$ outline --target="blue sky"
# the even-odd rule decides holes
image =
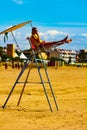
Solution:
[[[65,44],[61,46],[59,46],[59,48],[70,49],[80,50],[81,49],[87,49],[87,0],[44,0],[0,0],[0,32],[9,27],[26,21],[31,20],[32,20],[32,25],[37,27],[39,31],[40,35],[42,39],[48,41],[59,40],[63,38],[68,34],[69,38],[71,38],[73,39],[72,43],[68,44]],[[27,25],[13,32],[18,43],[21,49],[25,49],[29,48],[28,41],[27,43],[26,37],[29,36],[30,36],[31,29],[30,25]],[[3,35],[0,35],[0,46],[6,46],[7,43],[14,43],[14,42],[10,34],[9,33],[9,38],[7,42],[5,44],[3,41]]]

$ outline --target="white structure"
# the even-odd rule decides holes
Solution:
[[[60,49],[58,50],[60,54],[60,58],[67,62],[67,64],[70,58],[71,58],[71,62],[73,63],[76,62],[76,57],[78,54],[78,52],[74,50],[68,50]]]
[[[27,58],[23,53],[23,51],[20,56],[20,59],[22,59],[26,60]]]
[[[76,62],[76,56],[77,56],[79,52],[78,52],[74,50],[69,50],[59,49],[55,49],[50,51],[50,56],[49,54],[50,58],[53,57],[64,60],[64,61],[68,63],[70,58],[72,63]]]

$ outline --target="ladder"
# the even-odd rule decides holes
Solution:
[[[45,95],[49,106],[51,112],[53,112],[52,104],[51,103],[47,92],[46,85],[44,84],[48,84],[49,85],[53,100],[57,111],[58,111],[58,107],[57,103],[53,90],[52,85],[49,78],[46,65],[44,61],[43,57],[41,53],[41,50],[38,46],[37,52],[40,56],[41,57],[41,61],[46,75],[47,81],[46,82],[44,81],[41,73],[40,68],[38,64],[38,61],[36,57],[36,52],[32,49],[31,49],[32,53],[30,59],[27,59],[25,63],[18,76],[12,88],[11,89],[9,94],[3,106],[1,107],[4,109],[10,97],[13,92],[15,87],[16,87],[16,84],[21,83],[23,83],[23,87],[21,92],[20,95],[17,105],[18,106],[19,106],[23,93],[26,86],[26,83],[30,83],[27,81],[32,67],[32,65],[35,61],[36,65],[36,69],[37,68],[40,79],[41,82],[38,83],[42,84]],[[19,82],[19,80],[24,72],[26,68],[27,68],[29,63],[30,63],[30,66],[26,77],[25,82]],[[29,43],[31,48],[31,43],[30,39],[29,38]]]

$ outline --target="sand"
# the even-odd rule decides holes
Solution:
[[[59,110],[57,111],[51,94],[50,91],[48,84],[46,84],[47,91],[53,108],[53,112],[51,112],[44,92],[41,84],[26,84],[25,90],[23,95],[19,106],[17,106],[17,104],[23,85],[24,84],[17,84],[4,109],[2,109],[3,104],[4,104],[11,89],[20,71],[20,69],[13,69],[10,67],[8,67],[7,71],[4,67],[0,67],[0,130],[87,130],[87,78],[87,68],[79,67],[60,67],[56,69],[54,68],[48,68],[48,71],[50,79],[54,92],[58,106]],[[29,76],[28,81],[33,82],[39,82],[40,80],[37,71],[34,67],[31,71]],[[25,81],[26,76],[28,69],[26,69],[26,70],[23,74],[20,79],[21,82]],[[42,72],[45,81],[47,80],[46,79],[43,68],[42,70],[41,68],[41,74]]]

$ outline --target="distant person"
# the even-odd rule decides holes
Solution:
[[[14,70],[14,62],[12,62],[12,67]]]
[[[8,64],[6,62],[5,64],[5,69],[9,68],[8,67]]]
[[[32,30],[32,35],[31,33],[30,40],[32,45],[32,49],[35,50],[39,47],[40,48],[44,48],[48,49],[53,46],[58,46],[66,43],[70,43],[72,40],[73,39],[68,39],[68,35],[62,40],[58,41],[46,42],[40,39],[40,37],[38,33],[38,31],[36,27],[33,27]],[[28,40],[29,38],[29,37],[27,38]]]

